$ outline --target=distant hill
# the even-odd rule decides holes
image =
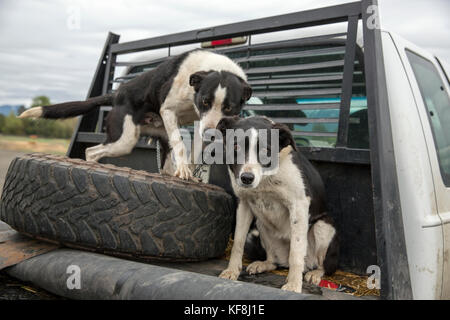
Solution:
[[[20,105],[1,105],[0,108],[0,114],[7,116],[12,112],[17,116],[18,110],[20,107]]]

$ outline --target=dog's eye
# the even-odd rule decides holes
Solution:
[[[223,109],[225,113],[226,112],[231,112],[232,111],[232,107],[230,106],[228,106]]]
[[[210,102],[208,98],[203,98],[202,101],[203,106],[209,106]]]

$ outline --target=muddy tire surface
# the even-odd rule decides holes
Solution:
[[[185,261],[202,260],[223,255],[231,232],[234,214],[232,197],[221,188],[211,185],[184,181],[173,177],[156,174],[60,156],[41,154],[31,154],[15,158],[11,163],[6,177],[0,204],[0,219],[18,231],[37,238],[53,241],[71,247],[86,249],[108,254],[146,259],[154,258]]]

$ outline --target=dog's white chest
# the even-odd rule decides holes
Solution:
[[[290,232],[290,228],[289,211],[287,205],[278,197],[274,196],[269,193],[262,192],[249,196],[246,200],[256,218],[274,235],[280,238],[289,238]]]

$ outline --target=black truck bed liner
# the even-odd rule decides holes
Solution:
[[[259,300],[287,300],[320,299],[341,300],[356,299],[360,298],[342,292],[338,292],[304,283],[302,294],[284,291],[280,289],[285,282],[285,276],[272,273],[265,273],[257,275],[249,275],[243,271],[238,281],[232,281],[218,278],[219,273],[226,268],[227,262],[225,258],[196,262],[175,262],[159,261],[141,262],[90,252],[65,248],[59,248],[52,251],[30,258],[10,267],[4,269],[7,274],[22,281],[29,282],[56,295],[72,299],[134,299],[138,300],[147,299],[196,299]],[[81,282],[81,289],[68,289],[67,282],[70,275],[67,268],[73,265],[78,266],[80,270]],[[1,242],[17,237],[17,233],[2,223],[0,232]],[[375,296],[364,296],[363,299],[379,299]]]

